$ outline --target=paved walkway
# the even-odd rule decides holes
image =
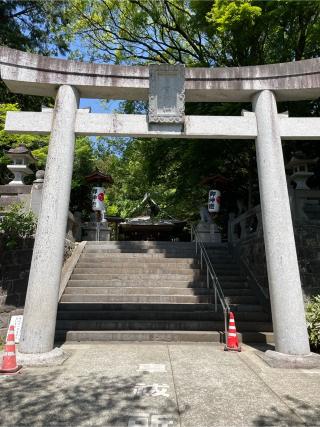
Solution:
[[[0,426],[114,426],[173,427],[258,426],[320,426],[320,370],[289,370],[269,368],[256,354],[256,350],[246,345],[242,353],[224,352],[220,345],[208,344],[153,344],[125,343],[93,344],[68,344],[63,347],[72,355],[62,366],[47,368],[25,368],[20,375],[12,377],[0,377]]]

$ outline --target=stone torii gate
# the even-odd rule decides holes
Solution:
[[[24,313],[24,322],[19,351],[31,357],[51,355],[53,351],[58,296],[71,183],[75,135],[103,135],[139,137],[229,139],[255,139],[264,235],[275,340],[277,357],[310,357],[310,352],[285,173],[281,143],[281,139],[320,139],[320,118],[291,118],[277,112],[277,101],[309,100],[320,97],[320,58],[289,63],[235,68],[185,68],[181,65],[124,66],[86,63],[50,58],[18,51],[4,47],[0,51],[1,77],[11,92],[55,97],[55,106],[52,112],[8,112],[5,127],[7,132],[50,134],[50,140],[41,211],[39,216]],[[149,115],[92,114],[78,109],[79,97],[136,100],[149,100]],[[240,117],[202,116],[184,116],[184,101],[191,102],[252,102],[254,112],[244,112]]]

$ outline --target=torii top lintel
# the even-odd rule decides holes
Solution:
[[[64,84],[75,86],[83,98],[95,98],[141,100],[147,100],[149,88],[149,66],[129,66],[80,62],[54,58],[24,52],[4,47],[0,47],[0,65],[1,77],[11,92],[24,94],[46,96],[54,96],[58,87]],[[185,96],[187,102],[235,102],[239,101],[248,102],[252,100],[252,96],[257,92],[266,89],[274,91],[278,101],[317,99],[320,95],[320,57],[301,61],[255,66],[224,68],[185,68]]]

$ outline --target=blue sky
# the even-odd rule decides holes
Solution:
[[[80,108],[91,107],[91,113],[112,113],[116,109],[117,109],[119,105],[119,101],[111,100],[107,102],[102,103],[100,99],[81,98],[80,103]],[[80,40],[76,40],[70,44],[71,51],[79,50],[83,55],[85,61],[90,61],[86,54],[86,50],[81,44]],[[69,59],[67,55],[58,54],[57,57],[63,59]]]
[[[101,100],[97,99],[81,98],[80,103],[80,108],[91,107],[91,112],[94,113],[111,113],[116,109],[117,109],[119,105],[119,101],[110,100],[107,104],[105,103],[102,104]]]

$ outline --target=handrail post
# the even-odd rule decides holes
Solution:
[[[191,226],[192,231],[195,241],[195,252],[198,257],[198,245],[200,250],[200,266],[202,271],[204,267],[202,262],[204,261],[206,265],[207,287],[210,290],[210,278],[214,289],[214,309],[216,313],[218,310],[218,297],[224,314],[225,338],[227,335],[227,314],[230,310],[228,303],[224,296],[222,289],[217,276],[213,268],[209,257],[205,247],[202,242],[199,238],[196,230]],[[213,303],[211,295],[210,297],[210,304]]]
[[[215,283],[215,312],[217,312],[217,288]]]
[[[224,324],[225,328],[225,343],[227,343],[227,317],[228,311],[225,307],[224,309],[224,322],[225,326]]]

